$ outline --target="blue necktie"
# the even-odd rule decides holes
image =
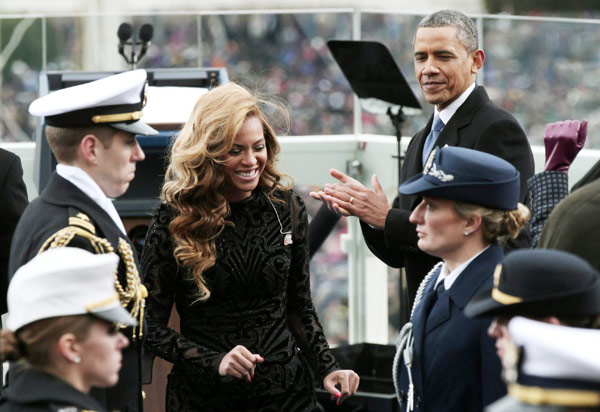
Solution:
[[[437,286],[432,295],[433,295],[432,303],[427,313],[425,323],[425,329],[427,332],[428,328],[428,324],[430,320],[431,315],[436,311],[435,306],[436,304],[440,299],[447,291],[445,287],[444,281],[441,281]],[[438,310],[440,310],[439,307]]]
[[[430,153],[434,146],[440,133],[444,126],[443,122],[438,115],[435,118],[433,122],[432,128],[430,132],[425,141],[422,154],[422,164],[425,165]]]

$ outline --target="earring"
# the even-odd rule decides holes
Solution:
[[[468,230],[467,232],[466,230],[464,233],[464,236],[468,236],[469,234]]]
[[[72,360],[74,363],[79,364],[81,361],[81,357],[79,356],[75,356]]]

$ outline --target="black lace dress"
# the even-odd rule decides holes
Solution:
[[[146,309],[148,328],[146,347],[158,356],[174,364],[168,380],[166,411],[257,411],[290,412],[315,410],[314,375],[320,383],[327,374],[339,368],[329,348],[311,300],[306,210],[302,199],[293,192],[284,196],[288,205],[273,202],[285,231],[292,230],[293,244],[284,246],[284,236],[272,205],[262,192],[255,191],[251,197],[239,203],[232,203],[230,220],[235,226],[227,226],[217,241],[217,263],[204,274],[213,295],[205,302],[196,302],[198,289],[189,270],[176,264],[173,254],[173,244],[168,227],[174,215],[169,206],[161,205],[155,213],[147,236],[141,263],[144,282],[149,291]],[[266,359],[258,365],[252,382],[218,375],[218,366],[224,355],[237,345],[242,345]],[[181,334],[166,326],[174,302],[181,319]]]

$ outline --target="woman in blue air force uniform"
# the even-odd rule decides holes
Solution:
[[[495,352],[494,341],[486,334],[491,319],[467,319],[463,313],[463,308],[476,293],[492,286],[494,270],[504,255],[497,241],[502,236],[517,236],[521,226],[529,219],[529,210],[519,202],[519,172],[509,163],[495,156],[474,150],[456,147],[444,147],[433,151],[422,173],[401,185],[400,193],[422,196],[422,200],[411,215],[410,220],[417,225],[418,245],[421,250],[442,259],[424,279],[417,294],[409,323],[402,329],[398,342],[399,346],[394,365],[394,381],[403,411],[440,412],[461,412],[482,411],[485,406],[504,395],[505,387],[501,378],[501,364]]]

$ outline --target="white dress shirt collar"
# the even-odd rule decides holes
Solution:
[[[447,124],[458,109],[467,99],[476,87],[476,83],[472,83],[458,98],[445,108],[441,111],[438,111],[437,106],[434,107],[434,117],[439,115],[445,126]]]
[[[113,203],[104,193],[98,184],[82,169],[76,166],[58,164],[56,167],[56,173],[77,187],[96,203],[105,211],[124,234],[126,233],[123,223]]]
[[[471,262],[486,250],[490,247],[489,245],[482,250],[467,261],[462,264],[457,268],[452,271],[453,272],[448,273],[448,269],[445,263],[443,264],[439,275],[434,286],[434,291],[442,280],[444,283],[445,290],[449,290],[458,277]]]

